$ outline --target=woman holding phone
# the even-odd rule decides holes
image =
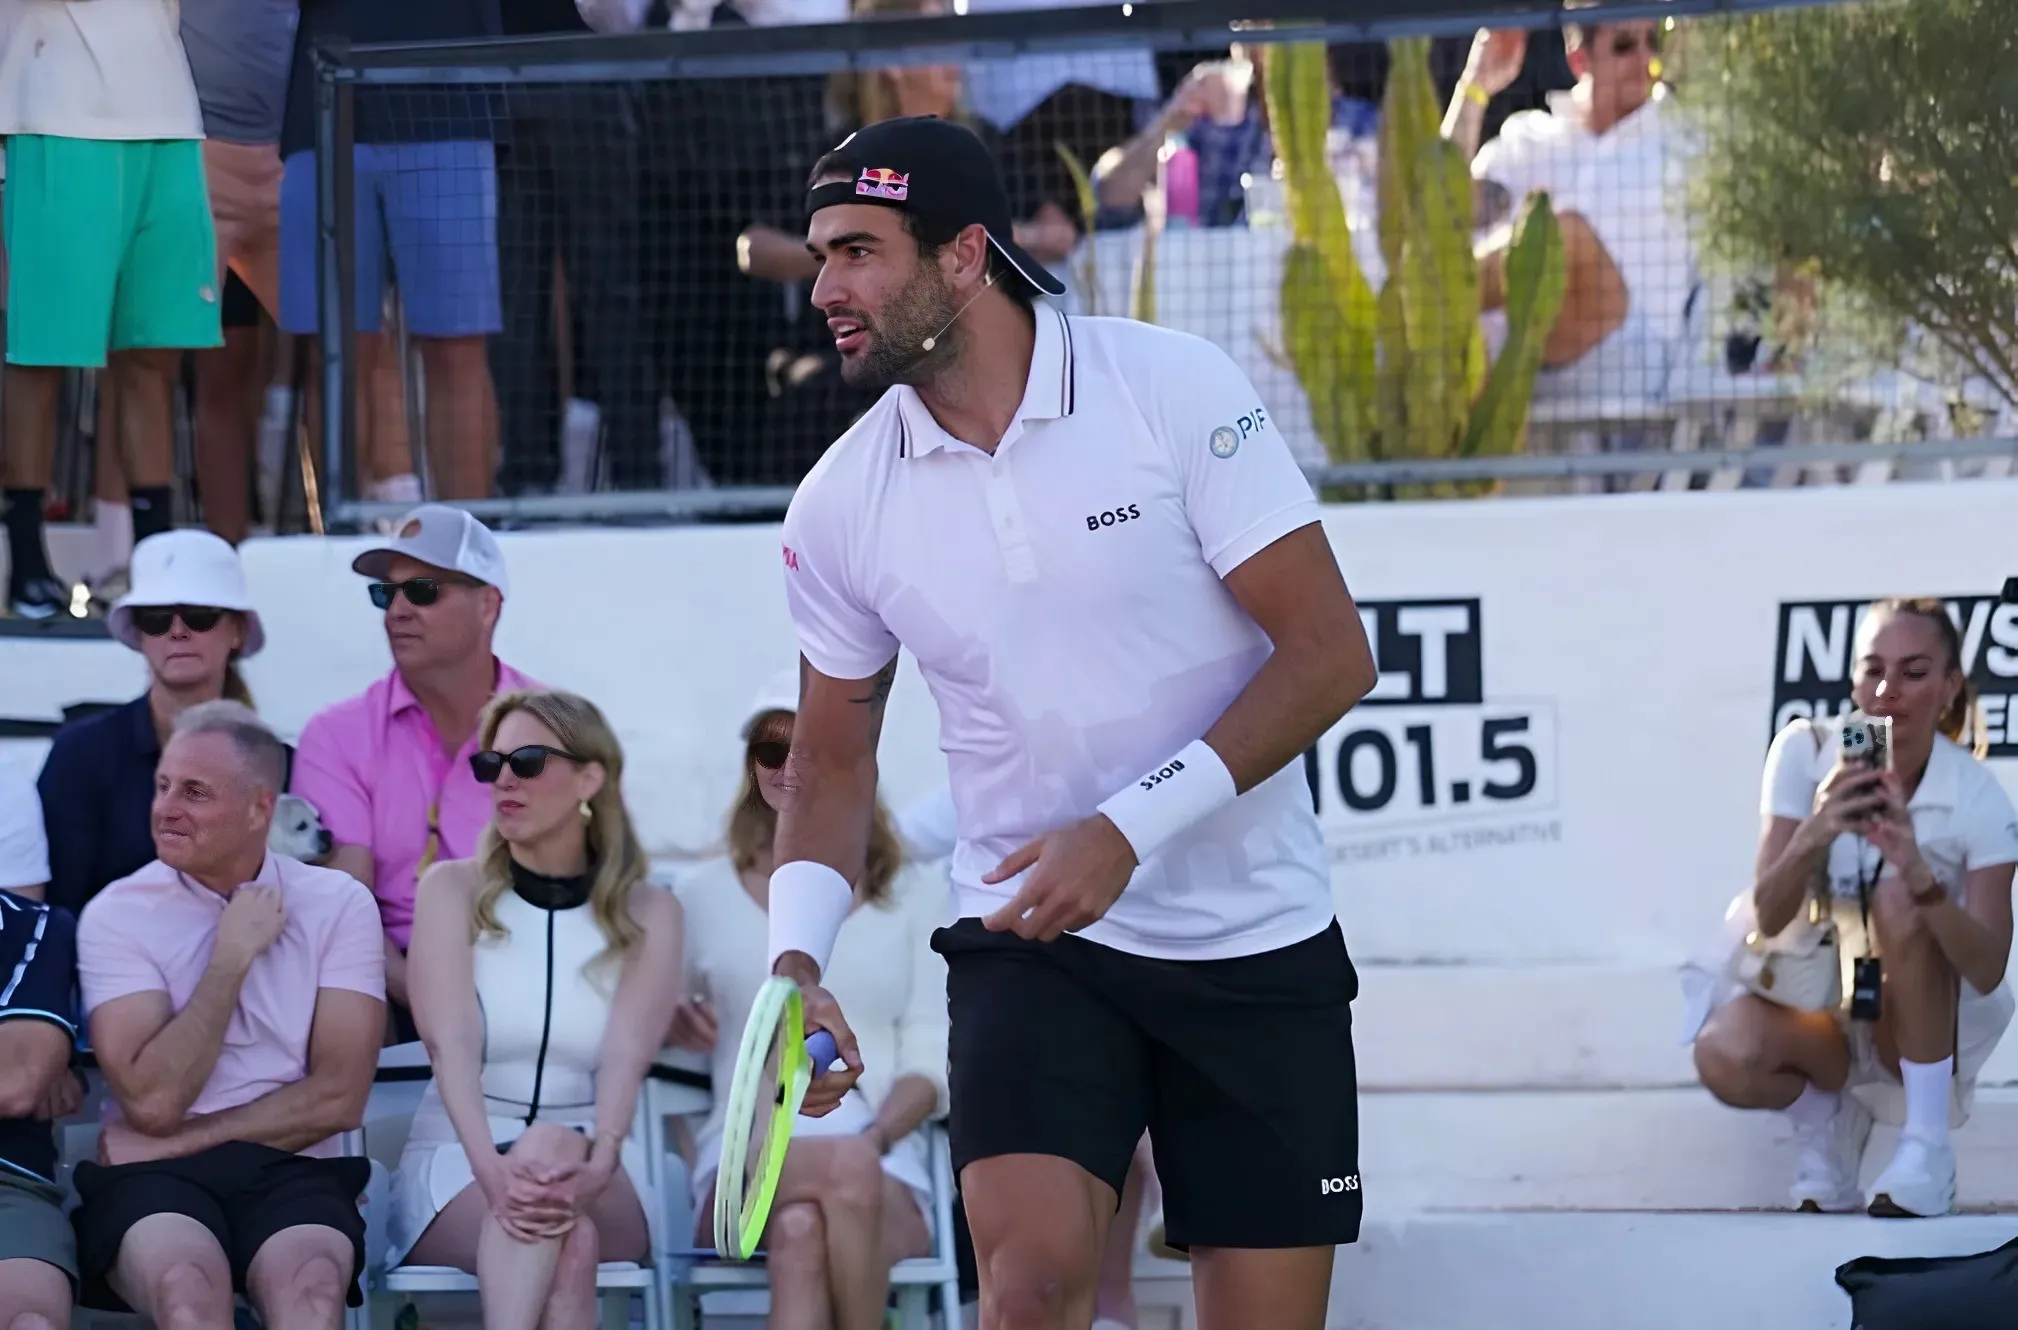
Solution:
[[[2012,880],[2018,857],[2018,813],[1995,775],[1966,744],[1981,737],[1956,625],[1938,599],[1893,599],[1872,604],[1858,629],[1852,700],[1864,715],[1891,724],[1890,759],[1884,768],[1843,760],[1839,721],[1794,720],[1774,739],[1766,763],[1754,898],[1760,933],[1773,937],[1795,920],[1815,883],[1824,880],[1837,902],[1868,901],[1872,938],[1882,975],[1876,1020],[1846,1019],[1842,1011],[1801,1012],[1744,992],[1726,993],[1694,1040],[1694,1062],[1704,1086],[1732,1107],[1783,1110],[1794,1124],[1799,1154],[1792,1194],[1796,1208],[1901,1217],[1945,1215],[1955,1207],[1955,1159],[1949,1131],[1967,1118],[1978,1072],[2013,1017],[2013,998],[2004,980],[2013,936]],[[1867,1194],[1856,1188],[1862,1154],[1874,1115],[1903,1128],[1897,1151]]]

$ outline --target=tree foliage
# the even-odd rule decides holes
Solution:
[[[1694,227],[1705,256],[1757,270],[1791,265],[1815,271],[1826,286],[1880,319],[1896,337],[1910,332],[1932,338],[2009,401],[2018,402],[2018,5],[2011,0],[1855,0],[1811,8],[1701,21],[1689,25],[1684,52],[1686,107],[1701,144],[1690,187]]]

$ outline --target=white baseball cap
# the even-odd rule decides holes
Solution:
[[[749,740],[758,720],[767,714],[780,711],[795,714],[800,704],[800,672],[796,666],[778,672],[768,680],[753,699],[741,732],[743,739]]]
[[[176,606],[205,607],[236,611],[244,617],[244,639],[238,653],[241,659],[253,656],[264,647],[263,627],[249,594],[238,552],[224,539],[201,529],[177,529],[151,535],[135,544],[130,562],[130,589],[108,612],[107,629],[114,638],[131,649],[139,650],[142,638],[133,620],[134,609]]]
[[[355,558],[352,571],[373,579],[386,579],[392,559],[402,555],[430,566],[459,573],[496,588],[504,598],[509,596],[508,575],[501,549],[490,530],[467,511],[443,504],[424,504],[414,509],[401,521],[391,542],[367,549]]]

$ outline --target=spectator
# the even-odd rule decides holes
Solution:
[[[337,1330],[345,1301],[358,1305],[365,1230],[357,1202],[370,1174],[366,1159],[339,1156],[337,1136],[361,1125],[384,1023],[382,958],[370,895],[346,875],[270,854],[266,840],[286,761],[282,744],[245,706],[220,700],[184,712],[161,758],[153,815],[159,860],[105,889],[84,912],[78,930],[79,971],[93,1048],[110,1092],[96,1163],[80,1162],[73,1177],[81,1205],[74,1216],[84,1306],[142,1312],[160,1326],[225,1327],[232,1322],[232,1292],[244,1292],[266,1326]]]
[[[1146,128],[1102,158],[1093,171],[1102,224],[1132,225],[1141,218],[1143,196],[1157,181],[1162,149],[1176,135],[1196,154],[1198,170],[1197,223],[1208,227],[1232,225],[1244,220],[1246,177],[1267,175],[1272,169],[1274,149],[1267,125],[1267,107],[1260,83],[1264,70],[1242,46],[1234,45],[1226,59],[1197,64]],[[1368,138],[1377,131],[1378,105],[1342,94],[1334,88],[1332,124],[1356,138]]]
[[[0,759],[0,888],[39,902],[44,899],[50,877],[48,847],[40,797],[33,780],[13,764]]]
[[[476,858],[435,865],[421,893],[414,934],[413,1010],[436,1075],[415,1116],[393,1188],[390,1259],[458,1267],[478,1274],[487,1326],[593,1326],[598,1261],[647,1261],[655,1247],[648,1236],[664,1209],[649,1186],[643,1142],[632,1132],[640,1090],[681,992],[679,903],[646,880],[648,864],[622,801],[622,749],[600,711],[573,693],[517,692],[500,697],[486,712],[474,774],[490,786],[495,810]]]
[[[1518,77],[1526,60],[1524,31],[1480,32],[1445,119],[1445,133],[1473,158],[1473,176],[1482,184],[1479,223],[1488,227],[1511,214],[1530,191],[1547,190],[1562,221],[1570,286],[1543,358],[1548,372],[1577,367],[1576,374],[1544,373],[1537,394],[1585,392],[1642,401],[1666,390],[1670,345],[1679,337],[1694,279],[1693,251],[1678,205],[1685,149],[1658,76],[1663,27],[1651,19],[1564,26],[1565,46],[1577,84],[1568,92],[1549,95],[1549,111],[1524,111],[1508,117],[1495,141],[1478,146],[1487,104]],[[1481,300],[1488,311],[1504,306],[1504,229],[1481,245]]]
[[[117,414],[137,541],[171,525],[173,386],[182,350],[215,347],[221,340],[215,240],[203,173],[201,113],[171,7],[155,0],[15,0],[0,10],[0,137],[6,144],[5,246],[8,253],[6,411],[0,434],[8,526],[10,604],[20,617],[45,618],[67,612],[71,597],[48,563],[41,508],[52,470],[58,391],[64,369],[105,368],[122,408]]]
[[[1891,762],[1882,773],[1840,763],[1837,725],[1796,719],[1775,738],[1766,762],[1757,875],[1752,894],[1758,932],[1774,937],[1795,920],[1812,888],[1825,896],[1882,958],[1882,993],[1876,1022],[1781,1007],[1728,985],[1694,1040],[1694,1061],[1704,1085],[1734,1107],[1782,1110],[1791,1118],[1799,1151],[1792,1201],[1800,1210],[1862,1209],[1881,1216],[1935,1216],[1953,1209],[1957,1173],[1949,1130],[1967,1118],[1977,1075],[2013,1017],[2014,1000],[2005,980],[2012,939],[2012,880],[2018,857],[2018,816],[1995,773],[1960,742],[1979,728],[1955,623],[1939,600],[1890,600],[1874,604],[1859,625],[1852,699],[1865,714],[1891,720]],[[1904,1128],[1893,1158],[1865,1195],[1858,1192],[1859,1169],[1873,1114]],[[1862,936],[1860,900],[1866,898],[1873,937]]]
[[[931,1173],[921,1125],[945,1111],[948,1030],[944,962],[928,944],[946,899],[943,881],[903,868],[900,844],[879,804],[853,912],[842,927],[824,983],[846,1002],[865,1070],[862,1082],[828,1116],[800,1118],[765,1235],[773,1330],[875,1325],[887,1301],[889,1265],[930,1251]],[[711,1054],[714,1082],[726,1085],[734,1073],[737,1043],[718,1035],[741,1029],[765,979],[766,914],[780,781],[798,702],[797,671],[773,678],[746,720],[742,786],[727,825],[728,856],[697,867],[677,887],[687,922],[687,967],[695,997],[683,1004],[673,1027],[674,1043]],[[697,1242],[707,1246],[726,1101],[720,1098],[696,1138]]]
[[[396,274],[407,330],[418,344],[425,379],[425,436],[435,494],[446,499],[482,498],[491,493],[495,467],[492,442],[497,413],[484,340],[501,329],[493,111],[488,95],[435,91],[364,90],[357,95],[354,145],[356,384],[372,384],[389,349],[380,328],[384,291]],[[313,49],[324,38],[363,43],[496,37],[503,30],[496,0],[303,0],[281,142],[281,327],[293,334],[317,333],[318,284]],[[320,421],[314,404],[320,375],[310,374],[310,420]],[[362,403],[355,420],[362,431],[375,417]],[[358,455],[377,455],[370,438],[359,434]]]
[[[54,1121],[78,1110],[85,1086],[70,1066],[75,1042],[75,924],[68,911],[43,904],[28,891],[0,888],[0,973],[10,977],[0,988],[0,1312],[10,1330],[68,1330],[78,1269],[74,1236],[64,1214]],[[0,843],[0,883],[12,883],[45,871],[31,856],[23,863],[17,844]],[[0,772],[0,818],[9,819],[34,793],[25,781],[10,789],[11,779]]]
[[[502,552],[490,532],[466,511],[441,505],[422,505],[405,518],[392,541],[356,556],[352,569],[371,580],[372,601],[382,612],[394,669],[358,696],[331,706],[308,721],[301,738],[291,790],[314,805],[336,845],[330,862],[372,888],[382,917],[387,984],[399,1043],[418,1037],[407,1015],[406,952],[412,926],[416,882],[434,862],[474,857],[491,812],[489,794],[470,772],[467,761],[477,751],[479,720],[494,695],[540,686],[495,658],[492,640],[509,584]]]
[[[50,900],[78,914],[105,885],[136,872],[155,857],[150,809],[155,797],[157,761],[178,717],[190,708],[224,697],[249,705],[252,697],[238,674],[238,662],[258,653],[264,645],[263,625],[247,590],[238,554],[228,543],[206,531],[187,530],[156,534],[134,549],[132,590],[112,608],[106,625],[114,638],[142,655],[148,666],[148,689],[133,701],[66,725],[55,737],[41,771],[39,786],[50,851]]]
[[[217,237],[217,279],[223,290],[223,348],[196,356],[195,416],[196,470],[205,521],[212,531],[236,545],[249,529],[259,357],[257,353],[259,308],[279,316],[280,191],[282,168],[278,148],[300,0],[180,0],[180,28],[201,108],[204,132],[203,159]]]
[[[605,480],[619,490],[660,487],[658,404],[645,333],[641,267],[643,255],[639,106],[635,88],[620,84],[515,84],[506,91],[511,133],[498,147],[498,221],[505,331],[490,346],[495,376],[508,387],[503,419],[503,487],[507,493],[551,491],[560,479],[559,324],[579,315],[576,397],[594,405],[604,438]],[[508,36],[590,31],[573,0],[501,0],[504,31]],[[556,306],[557,271],[564,279]]]

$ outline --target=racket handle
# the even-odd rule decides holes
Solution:
[[[807,1051],[813,1067],[813,1074],[816,1078],[839,1060],[837,1043],[832,1034],[824,1030],[817,1030],[807,1041]]]

